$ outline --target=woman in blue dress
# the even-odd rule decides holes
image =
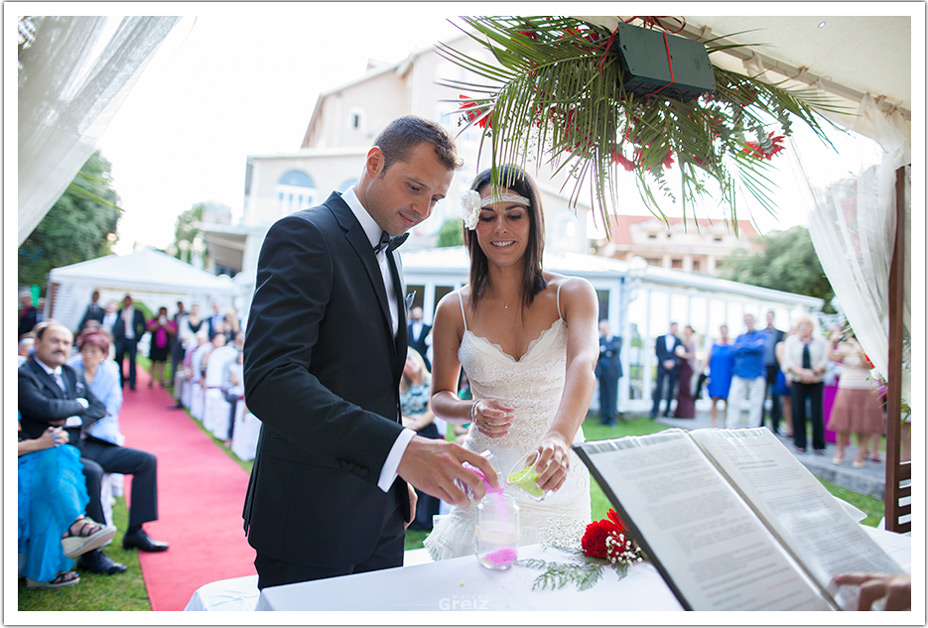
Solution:
[[[728,335],[728,327],[724,323],[720,328],[720,338],[718,342],[713,343],[704,361],[704,365],[708,364],[709,372],[709,377],[707,389],[712,402],[711,411],[712,427],[717,427],[718,407],[719,400],[724,400],[727,408],[727,402],[732,376],[733,357],[731,341]],[[724,414],[721,427],[725,427],[724,422]]]
[[[61,428],[49,427],[38,439],[21,439],[18,444],[18,551],[22,561],[20,575],[26,577],[27,588],[55,589],[75,586],[79,581],[79,575],[71,569],[74,563],[73,557],[100,547],[115,536],[116,528],[97,523],[83,515],[88,499],[79,451],[75,447],[67,445],[69,435]]]

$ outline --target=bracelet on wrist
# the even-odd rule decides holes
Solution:
[[[469,419],[472,424],[475,420],[476,413],[478,404],[479,404],[480,400],[476,400],[472,405],[469,414]]]

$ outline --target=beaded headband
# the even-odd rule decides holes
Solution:
[[[530,200],[527,198],[518,194],[508,193],[494,194],[492,193],[481,202],[481,207],[487,207],[495,203],[502,202],[515,202],[527,206],[531,205]]]

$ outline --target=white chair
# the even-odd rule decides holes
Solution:
[[[204,375],[206,387],[204,395],[203,420],[204,428],[211,432],[215,437],[223,441],[229,438],[229,420],[231,408],[220,388],[223,382],[223,372],[227,365],[236,358],[237,352],[234,347],[228,345],[212,350],[207,360]]]
[[[258,437],[260,430],[261,424],[260,420],[251,413],[246,411],[245,404],[241,401],[237,404],[236,411],[235,427],[233,431],[231,449],[233,453],[243,461],[253,460],[255,456]]]
[[[199,382],[191,383],[190,413],[195,419],[202,422],[205,396],[205,391],[202,387]]]

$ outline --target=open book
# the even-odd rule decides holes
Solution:
[[[768,429],[758,428],[734,430],[703,429],[690,432],[674,429],[650,435],[584,443],[574,448],[685,609],[690,610],[834,610],[840,608],[827,588],[834,575],[846,572],[903,572],[817,480]]]

